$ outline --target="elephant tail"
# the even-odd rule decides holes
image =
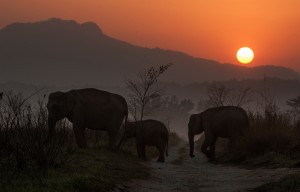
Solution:
[[[128,110],[125,114],[125,120],[124,122],[125,132],[127,128],[128,116]]]
[[[124,132],[120,141],[118,145],[116,146],[119,148],[121,148],[122,144],[126,138],[125,137],[125,136],[127,129],[128,116],[128,112],[126,112],[124,118],[125,118],[124,121]]]
[[[168,156],[168,141],[167,139],[166,146],[166,156]]]

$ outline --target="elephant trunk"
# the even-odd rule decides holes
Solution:
[[[190,156],[191,158],[195,157],[194,152],[194,134],[189,130],[188,136],[189,138],[190,152]]]

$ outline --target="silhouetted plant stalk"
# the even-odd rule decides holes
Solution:
[[[139,120],[143,120],[144,116],[149,114],[155,110],[154,106],[149,104],[154,100],[159,97],[163,94],[163,90],[162,88],[158,86],[158,80],[161,76],[164,72],[165,73],[172,64],[171,63],[169,64],[160,66],[158,69],[152,67],[139,75],[137,80],[131,80],[129,79],[125,80],[125,82],[127,86],[131,93],[129,96],[129,109],[132,115],[136,121]]]
[[[293,123],[297,125],[299,127],[300,127],[300,123],[299,119],[300,115],[300,96],[296,96],[298,97],[292,98],[286,101],[286,105],[290,108],[288,112],[292,114],[293,118]]]
[[[71,139],[72,134],[64,121],[58,123],[54,138],[51,142],[45,142],[48,134],[47,121],[47,112],[44,99],[38,101],[37,105],[33,105],[23,99],[22,94],[14,94],[11,92],[7,92],[0,103],[0,158],[7,158],[15,161],[18,169],[25,169],[34,166],[38,167],[38,168],[46,173],[49,167],[61,164],[67,162],[71,157],[71,153],[66,153],[67,150],[71,150],[72,146]]]

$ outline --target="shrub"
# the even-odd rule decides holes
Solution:
[[[265,158],[258,161],[268,161],[270,164],[275,163],[280,163],[276,157],[277,156],[284,156],[292,159],[295,152],[299,151],[300,142],[299,138],[300,134],[300,130],[296,126],[291,123],[289,114],[279,113],[266,114],[264,115],[257,113],[249,113],[250,127],[241,138],[237,141],[232,149],[229,149],[231,153],[224,153],[223,160],[228,161],[236,161],[238,162],[243,161],[248,163],[258,163],[253,158]],[[285,160],[288,158],[280,158]],[[252,158],[253,161],[248,160]],[[285,164],[287,162],[281,162]]]
[[[1,167],[5,167],[9,166],[11,170],[15,169],[20,170],[37,170],[46,173],[49,167],[58,165],[64,163],[70,159],[70,152],[72,148],[72,142],[70,130],[65,123],[58,123],[54,138],[51,142],[46,142],[48,134],[47,123],[47,109],[46,111],[44,100],[40,100],[36,105],[31,104],[24,99],[21,94],[15,94],[8,92],[0,103],[0,159]]]

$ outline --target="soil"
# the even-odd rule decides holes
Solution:
[[[188,143],[183,142],[171,149],[165,163],[159,163],[154,160],[149,160],[144,164],[152,169],[151,176],[148,180],[135,180],[118,186],[114,191],[135,192],[169,192],[171,191],[178,192],[237,192],[248,191],[265,183],[279,179],[290,174],[296,173],[298,169],[284,168],[271,169],[263,168],[251,169],[251,170],[233,166],[226,166],[218,164],[211,164],[206,157],[199,152],[195,152],[196,158],[190,158],[188,154]]]

